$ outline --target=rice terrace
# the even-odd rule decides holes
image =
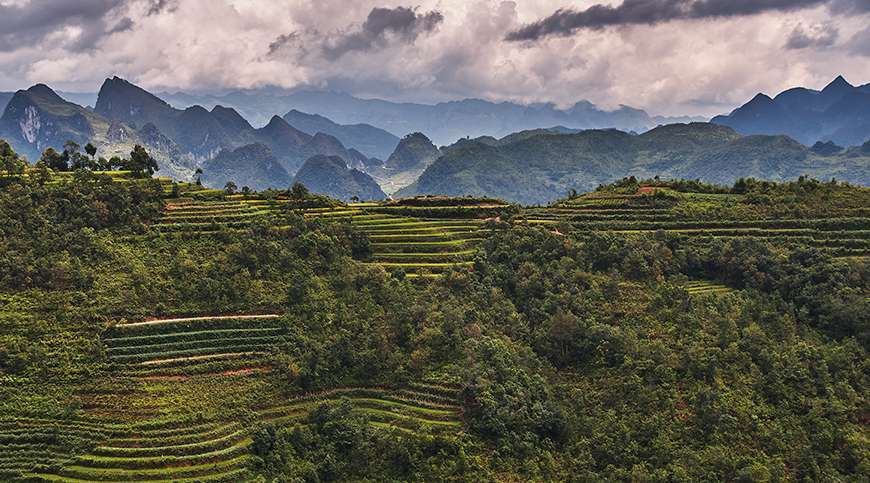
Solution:
[[[866,482],[870,480],[870,5],[867,0],[585,0],[384,2],[375,0],[0,0],[0,482],[196,482],[309,483],[338,482]]]

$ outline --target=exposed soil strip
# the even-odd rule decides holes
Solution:
[[[235,319],[264,319],[279,318],[283,316],[280,314],[249,314],[247,315],[231,315],[205,316],[181,318],[160,318],[150,319],[143,321],[115,325],[114,327],[126,327],[166,323],[170,323],[191,321],[206,320]]]

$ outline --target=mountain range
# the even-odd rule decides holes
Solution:
[[[310,113],[316,113],[342,125],[367,124],[398,135],[415,132],[424,132],[437,145],[448,145],[463,137],[493,136],[501,137],[517,131],[561,125],[576,129],[611,128],[641,132],[661,124],[702,120],[696,117],[678,117],[672,118],[648,115],[645,111],[624,106],[612,111],[603,110],[588,101],[580,101],[565,110],[549,103],[527,105],[508,102],[497,103],[478,99],[469,99],[431,104],[393,102],[379,99],[362,99],[345,93],[307,89],[286,90],[271,88],[254,90],[236,91],[218,96],[177,93],[161,93],[160,97],[177,107],[224,105],[235,108],[255,125],[264,122],[277,110],[283,112],[295,110]],[[380,157],[348,142],[347,144],[371,156]]]
[[[799,87],[786,90],[773,98],[760,93],[747,103],[727,115],[717,116],[711,122],[731,127],[741,134],[748,135],[754,134],[787,135],[806,145],[830,141],[842,146],[858,146],[870,139],[870,84],[854,87],[840,75],[821,91]]]
[[[179,179],[192,180],[195,168],[204,170],[202,178],[207,186],[220,187],[228,180],[257,189],[271,187],[286,188],[303,162],[316,155],[338,156],[350,167],[362,169],[384,163],[353,148],[348,149],[338,138],[315,129],[318,124],[332,131],[341,131],[340,126],[324,118],[299,114],[293,119],[304,124],[313,134],[295,128],[279,116],[273,116],[265,126],[256,129],[234,109],[218,105],[207,109],[199,105],[177,110],[158,97],[118,77],[104,81],[92,109],[68,101],[43,84],[0,97],[4,109],[0,121],[0,137],[8,139],[16,150],[34,162],[47,147],[61,148],[69,139],[81,145],[90,142],[97,146],[101,156],[124,156],[136,144],[144,144],[158,161],[162,174]],[[369,136],[377,142],[398,143],[398,139],[383,131],[356,126],[350,132],[363,142]]]
[[[545,130],[516,134],[500,140],[489,138],[463,140],[442,150],[442,155],[424,171],[417,181],[396,193],[398,197],[426,194],[465,195],[495,197],[528,204],[544,203],[564,196],[570,190],[586,191],[626,176],[700,179],[709,182],[728,184],[742,177],[775,180],[793,179],[803,174],[825,179],[833,177],[864,185],[870,184],[870,148],[852,148],[835,155],[821,156],[787,136],[742,136],[731,128],[708,123],[662,125],[639,136],[616,130],[589,130],[573,133]]]
[[[160,174],[190,181],[198,168],[203,170],[202,180],[207,186],[220,188],[229,181],[256,189],[286,188],[294,179],[312,184],[311,189],[344,199],[427,194],[494,196],[524,203],[541,203],[563,196],[569,189],[587,190],[627,175],[696,178],[726,184],[747,176],[775,180],[794,178],[803,174],[868,184],[870,148],[867,114],[868,86],[854,87],[840,77],[821,91],[791,89],[773,99],[760,97],[713,123],[668,124],[639,134],[617,129],[580,129],[562,124],[552,127],[521,130],[502,136],[461,137],[455,143],[439,148],[426,131],[414,131],[400,139],[386,130],[367,124],[343,124],[323,115],[290,110],[282,117],[273,114],[262,127],[256,128],[236,109],[221,105],[178,107],[116,76],[104,82],[90,109],[69,101],[42,83],[12,94],[0,94],[0,137],[9,140],[15,150],[34,161],[47,146],[60,149],[67,140],[96,144],[100,156],[126,155],[136,143],[144,145],[159,162]],[[489,109],[504,110],[507,120],[518,105],[466,101],[426,107],[437,120],[441,109],[453,109],[461,123]],[[363,105],[372,108],[371,116],[399,112],[396,104],[350,98],[346,114]],[[298,92],[291,95],[324,100],[323,109],[336,111],[334,94],[322,92],[311,98]],[[533,119],[542,112],[556,112],[541,106],[523,106]],[[574,110],[602,113],[587,104]],[[424,110],[423,105],[410,105],[408,112]],[[627,108],[601,116],[635,112]],[[767,130],[789,134],[751,134]]]

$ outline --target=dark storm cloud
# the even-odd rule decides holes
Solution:
[[[570,9],[560,9],[550,16],[525,26],[508,34],[505,40],[514,41],[524,41],[535,40],[549,36],[568,36],[581,29],[599,30],[611,26],[644,24],[651,25],[678,19],[696,19],[719,18],[757,14],[772,11],[781,11],[794,10],[827,3],[832,0],[623,0],[622,4],[615,6],[598,4],[581,11]],[[866,2],[869,0],[853,0]]]
[[[833,12],[843,14],[855,14],[870,13],[870,0],[832,0],[830,7]]]
[[[291,32],[293,33],[279,35],[274,41],[269,44],[269,55],[274,54],[289,44],[293,43],[299,39],[299,34],[296,32]]]
[[[111,34],[123,32],[131,30],[135,24],[133,20],[128,17],[124,17],[113,27],[106,32],[107,34]]]
[[[839,30],[833,25],[828,23],[814,26],[807,28],[802,25],[796,26],[792,31],[786,43],[786,47],[790,49],[803,49],[812,47],[819,48],[830,47],[835,43],[839,36]]]
[[[443,21],[443,15],[437,11],[418,14],[415,9],[404,7],[398,7],[394,9],[376,7],[372,9],[367,18],[359,30],[347,33],[327,43],[324,47],[324,52],[327,57],[333,59],[340,57],[350,51],[365,51],[386,43],[390,36],[396,37],[408,42],[414,41],[421,33],[432,31],[437,25]]]
[[[165,11],[173,12],[178,8],[176,1],[172,0],[150,0],[150,5],[147,14],[148,16],[155,15],[162,13]]]
[[[60,2],[53,0],[33,0],[25,4],[0,6],[0,50],[10,50],[39,42],[48,35],[69,26],[81,27],[82,32],[78,39],[67,47],[72,50],[79,50],[91,47],[95,41],[101,37],[106,27],[103,18],[111,10],[125,3],[121,0],[80,0],[69,2]]]

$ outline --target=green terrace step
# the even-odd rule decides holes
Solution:
[[[122,474],[116,474],[115,478],[120,479],[113,479],[113,473],[104,473],[97,475],[89,473],[88,479],[82,479],[65,476],[54,475],[43,473],[28,473],[27,476],[48,481],[60,481],[74,483],[92,483],[95,481],[148,481],[154,483],[171,483],[204,482],[218,483],[246,481],[250,480],[251,476],[248,468],[240,467],[240,468],[220,473],[212,473],[202,476],[187,478],[180,478],[162,479],[173,475],[159,474],[152,477],[140,477],[142,472],[129,472]],[[98,476],[104,478],[100,480],[94,480]]]
[[[448,225],[444,226],[425,227],[413,228],[386,229],[382,230],[361,230],[365,233],[367,233],[370,238],[375,237],[379,237],[393,235],[444,235],[448,234],[451,235],[459,233],[473,233],[481,230],[478,226],[472,225],[461,225],[457,226]]]
[[[370,244],[376,253],[411,252],[453,251],[461,247],[472,246],[482,241],[484,238],[463,238],[463,239],[428,241],[392,241],[388,242],[374,241]]]
[[[372,255],[372,260],[380,262],[399,261],[426,261],[441,260],[460,261],[472,257],[476,254],[476,250],[463,250],[465,251],[445,252],[420,252],[376,253]]]
[[[248,430],[238,429],[236,431],[209,439],[178,444],[167,443],[159,446],[139,447],[103,445],[95,447],[90,454],[97,456],[124,458],[157,457],[162,456],[186,456],[200,454],[227,448],[245,438]]]
[[[222,460],[197,464],[181,464],[174,466],[151,468],[113,468],[97,467],[86,465],[87,461],[79,464],[64,467],[58,476],[59,481],[163,481],[169,482],[198,481],[241,481],[235,478],[245,478],[249,473],[247,467],[251,462],[251,456],[245,454]]]
[[[356,229],[371,235],[410,232],[425,232],[442,230],[448,231],[476,230],[481,228],[480,223],[457,222],[459,223],[420,222],[412,223],[392,224],[373,226],[362,226],[354,225]]]
[[[407,263],[393,262],[376,262],[376,264],[390,270],[395,270],[399,269],[415,271],[424,270],[434,271],[438,272],[447,270],[456,267],[469,267],[473,266],[473,262],[447,262],[445,263],[429,262]]]
[[[407,242],[439,242],[474,239],[476,236],[488,234],[490,230],[479,229],[472,231],[448,232],[418,233],[408,233],[374,234],[370,234],[369,238],[372,243]]]
[[[729,293],[734,291],[733,289],[727,286],[709,281],[690,281],[682,285],[683,287],[690,295],[697,295],[720,294]]]
[[[212,424],[199,428],[198,432],[192,432],[176,434],[170,433],[165,433],[144,432],[140,433],[136,436],[124,435],[128,437],[109,439],[106,443],[107,446],[122,448],[137,448],[135,449],[162,447],[168,445],[183,445],[213,440],[233,433],[237,431],[241,428],[240,423],[234,422],[225,424]]]
[[[404,217],[400,217],[389,215],[383,215],[383,218],[373,218],[369,219],[357,217],[352,219],[353,224],[356,226],[382,226],[392,224],[417,222],[421,221],[420,219]]]
[[[227,348],[242,345],[247,346],[252,345],[261,346],[278,342],[279,336],[263,336],[261,337],[241,337],[219,338],[209,338],[154,344],[150,344],[123,346],[111,346],[106,349],[110,358],[114,359],[147,354],[164,353],[176,351],[196,350],[211,347]]]

